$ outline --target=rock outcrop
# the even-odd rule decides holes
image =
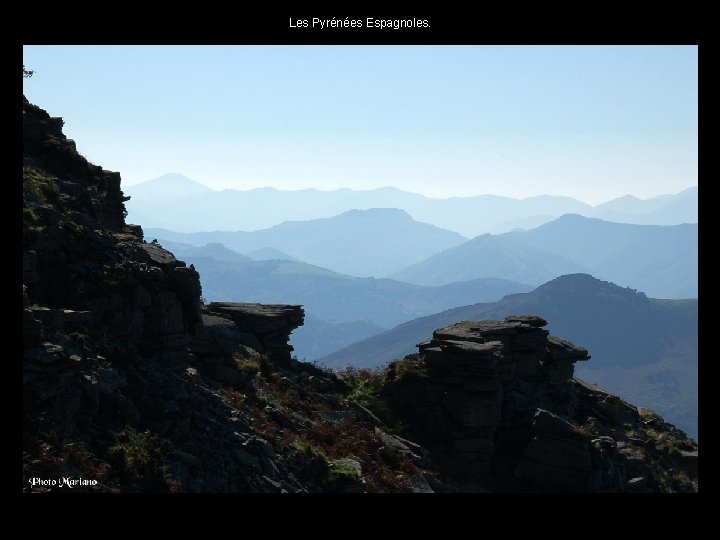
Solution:
[[[493,490],[534,491],[610,492],[657,490],[694,491],[697,478],[694,466],[687,467],[697,456],[697,445],[683,433],[648,411],[637,408],[599,388],[573,378],[573,363],[590,359],[587,350],[549,335],[545,320],[532,316],[514,316],[501,321],[474,321],[458,323],[435,331],[431,341],[419,345],[420,353],[390,365],[387,384],[382,389],[381,396],[392,420],[408,422],[408,435],[427,447],[444,472],[453,477],[470,479]]]
[[[410,491],[423,480],[411,459],[397,460],[392,450],[387,453],[374,415],[357,402],[346,401],[348,386],[332,373],[292,359],[287,337],[304,320],[301,306],[219,303],[201,307],[199,275],[155,242],[144,242],[142,228],[124,223],[125,213],[119,175],[88,163],[61,131],[63,122],[24,100],[23,239],[23,491],[174,492],[205,492]],[[73,488],[57,483],[58,478],[73,479]]]
[[[288,305],[245,303],[211,302],[205,310],[211,317],[220,317],[224,319],[233,321],[239,331],[238,342],[251,347],[260,352],[266,352],[277,362],[289,365],[293,348],[288,343],[291,331],[302,325],[304,320],[304,312],[301,306],[295,305]]]
[[[267,305],[247,303],[214,303],[204,308],[202,314],[202,323],[193,337],[190,347],[197,365],[203,373],[217,381],[229,383],[241,381],[242,375],[238,368],[238,361],[253,359],[259,362],[264,357],[275,365],[287,368],[291,366],[291,355],[292,347],[288,343],[292,330],[303,324],[304,312],[301,306],[285,305]]]

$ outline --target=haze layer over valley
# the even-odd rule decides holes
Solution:
[[[129,218],[151,228],[164,228],[180,232],[221,231],[251,231],[273,227],[287,221],[300,221],[332,217],[351,210],[364,210],[372,208],[396,208],[405,211],[415,220],[458,233],[468,238],[487,233],[498,233],[533,228],[568,213],[625,223],[667,225],[697,222],[697,186],[676,193],[643,199],[628,194],[593,206],[570,197],[543,195],[519,199],[495,195],[480,195],[469,197],[433,198],[392,187],[364,190],[347,189],[321,190],[316,189],[284,190],[269,187],[246,190],[228,189],[217,191],[177,173],[173,173],[127,187],[126,192],[133,197],[127,204]],[[256,209],[238,212],[237,208]]]

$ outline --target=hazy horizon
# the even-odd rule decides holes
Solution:
[[[120,172],[127,187],[175,170],[216,190],[273,187],[277,189],[366,190],[389,186],[435,198],[464,197],[487,193],[520,199],[544,194],[570,197],[594,205],[628,194],[644,199],[697,186],[697,46],[43,46],[23,48],[23,63],[36,74],[22,83],[29,101],[66,120],[65,130],[91,161]]]
[[[571,197],[563,194],[544,193],[522,197],[514,197],[497,193],[490,193],[486,192],[460,196],[453,195],[446,197],[433,196],[392,185],[385,185],[367,188],[355,188],[344,186],[322,188],[308,187],[280,188],[270,185],[245,188],[232,187],[214,188],[199,180],[178,172],[169,172],[150,179],[141,180],[134,183],[127,182],[123,179],[121,184],[125,187],[134,187],[149,183],[167,176],[181,176],[204,187],[216,192],[229,191],[246,191],[270,189],[283,192],[304,191],[312,191],[329,192],[342,190],[359,191],[396,190],[424,196],[429,199],[464,198],[483,196],[505,197],[522,200],[545,196],[560,197]],[[622,197],[631,196],[644,200],[666,195],[674,195],[693,188],[698,188],[697,184],[673,192],[661,193],[647,197],[640,197],[633,193],[627,193],[594,203],[573,197],[580,202],[593,206],[598,206]]]

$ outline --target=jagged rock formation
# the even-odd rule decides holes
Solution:
[[[240,332],[239,342],[260,352],[266,352],[277,362],[289,365],[293,348],[288,343],[291,331],[302,325],[304,320],[304,312],[301,306],[291,305],[244,303],[212,302],[207,306],[206,311],[211,316],[218,317],[233,321]]]
[[[248,304],[238,303],[212,303],[203,309],[201,326],[193,337],[190,347],[197,363],[202,366],[202,370],[218,382],[239,382],[242,378],[241,373],[238,369],[238,361],[252,359],[259,360],[263,354],[274,364],[287,368],[291,366],[291,347],[288,343],[291,331],[303,324],[304,312],[301,306]]]
[[[88,163],[61,132],[62,121],[24,100],[23,235],[23,491],[60,491],[71,489],[56,482],[59,477],[77,480],[74,491],[240,491],[259,492],[413,490],[409,480],[397,480],[402,469],[416,471],[411,462],[376,456],[390,434],[375,430],[378,420],[361,406],[344,400],[348,387],[332,374],[291,359],[287,336],[304,321],[301,306],[214,303],[201,310],[198,273],[154,242],[144,242],[141,227],[124,224],[124,207],[119,175]]]
[[[573,378],[573,363],[590,359],[586,350],[552,336],[543,328],[547,321],[535,316],[514,316],[501,321],[466,321],[436,330],[431,341],[419,345],[420,353],[390,365],[387,383],[380,393],[391,417],[409,423],[408,435],[427,447],[442,470],[452,477],[471,478],[489,489],[591,492],[653,491],[666,489],[694,491],[697,472],[697,445],[683,433],[649,411],[637,408],[599,388]]]
[[[419,355],[394,363],[387,373],[351,370],[338,374],[292,359],[287,336],[304,320],[301,306],[215,303],[201,307],[199,274],[155,242],[145,243],[140,227],[125,224],[120,176],[88,163],[61,132],[62,121],[24,100],[23,237],[23,491],[304,492],[531,490],[676,491],[695,489],[697,474],[697,445],[649,411],[638,410],[601,390],[572,379],[573,362],[588,357],[585,350],[548,336],[537,317],[517,317],[501,322],[463,323],[439,330]]]

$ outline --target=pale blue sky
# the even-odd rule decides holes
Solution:
[[[217,189],[273,186],[282,189],[349,187],[363,189],[390,185],[432,196],[463,196],[487,193],[519,197],[543,194],[567,195],[594,204],[628,193],[644,198],[697,185],[697,46],[70,46],[24,46],[24,64],[37,74],[24,82],[27,99],[65,119],[65,131],[91,161],[121,173],[125,185],[133,184],[175,171]]]

